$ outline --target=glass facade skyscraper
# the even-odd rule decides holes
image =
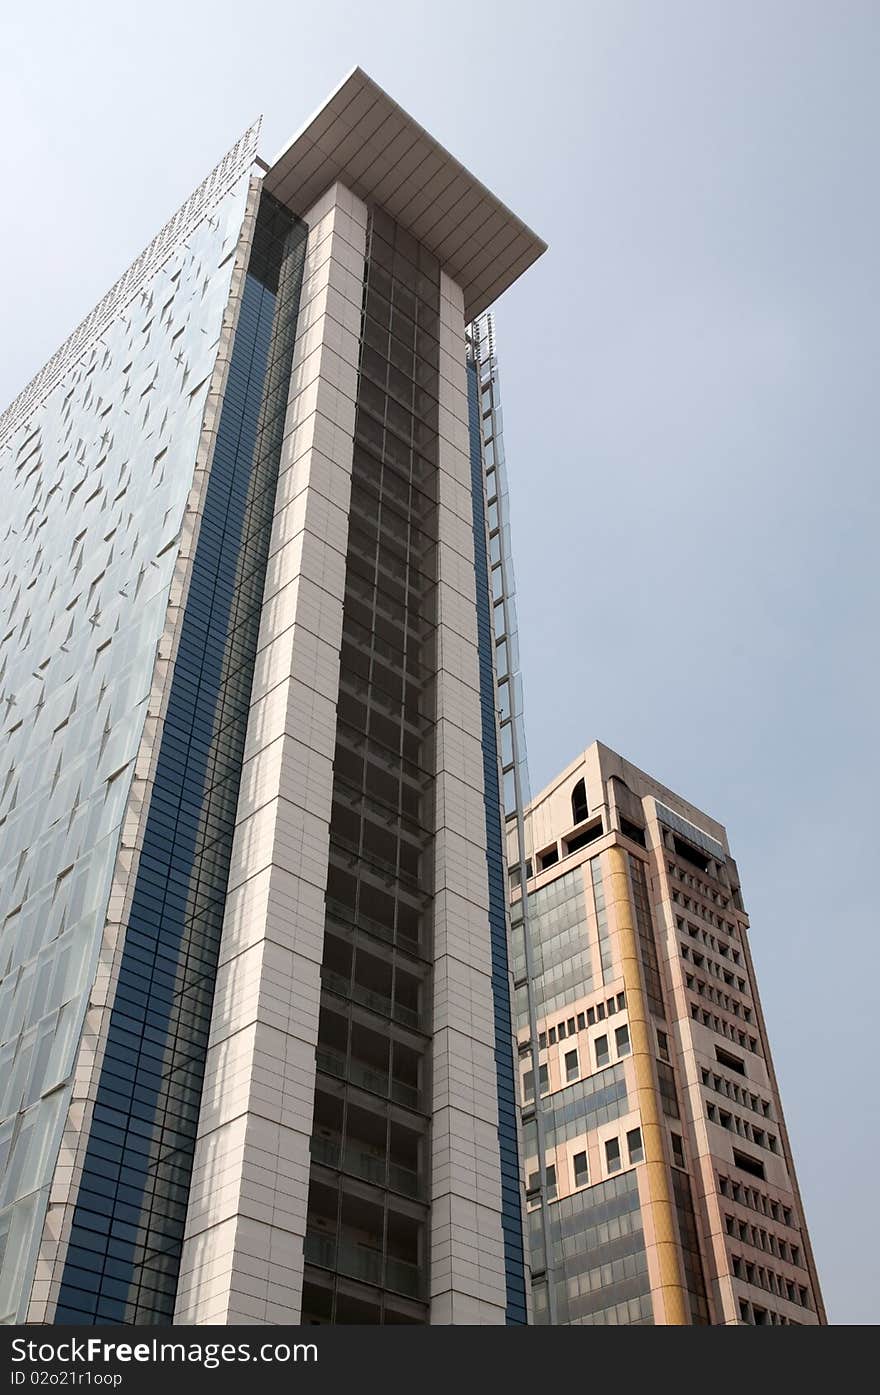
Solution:
[[[487,306],[543,252],[543,243],[358,69],[270,166],[256,160],[257,129],[250,130],[0,420],[0,471],[9,503],[0,556],[2,746],[0,782],[0,1314],[2,1322],[525,1323],[529,1308],[502,842],[508,718],[496,715],[498,624],[495,570],[497,500],[487,485],[494,445],[485,423]]]

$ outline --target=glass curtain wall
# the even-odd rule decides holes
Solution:
[[[432,976],[433,723],[435,712],[440,273],[437,260],[378,208],[370,213],[346,571],[314,1119],[302,1321],[322,1323],[424,1323],[428,1322],[430,1145],[430,1063]]]
[[[172,1321],[196,1135],[268,553],[308,229],[265,193],[260,203],[160,744],[158,760],[56,1315],[58,1323],[163,1324]]]

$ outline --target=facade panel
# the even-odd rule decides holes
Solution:
[[[2,562],[4,732],[0,805],[0,1216],[0,1317],[8,1322],[25,1318],[50,1189],[63,1186],[72,1165],[69,1132],[76,1132],[79,1089],[70,1103],[75,1074],[84,1081],[99,1043],[95,1038],[112,958],[112,891],[119,874],[120,839],[149,713],[191,490],[205,434],[205,418],[247,195],[255,131],[231,154],[3,418],[2,475],[8,511]],[[36,1294],[48,1296],[48,1270],[44,1270]]]

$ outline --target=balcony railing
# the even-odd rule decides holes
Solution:
[[[339,1169],[365,1180],[415,1198],[421,1195],[422,1189],[418,1172],[388,1160],[386,1156],[371,1152],[354,1142],[350,1142],[344,1146],[340,1137],[316,1135],[311,1138],[310,1149],[311,1155],[317,1162],[332,1168]]]
[[[388,1073],[379,1071],[326,1046],[319,1046],[316,1050],[316,1064],[318,1069],[337,1078],[346,1080],[368,1091],[391,1099],[407,1108],[417,1111],[421,1110],[421,1096],[418,1088],[392,1078],[389,1088]]]
[[[421,1017],[419,1012],[391,999],[384,994],[369,989],[326,967],[321,968],[321,982],[324,987],[381,1015],[393,1019],[418,1030],[421,1026]]]
[[[417,1265],[392,1256],[383,1256],[382,1251],[347,1239],[307,1231],[304,1242],[304,1257],[306,1262],[378,1287],[383,1287],[414,1298],[422,1296],[422,1273]]]

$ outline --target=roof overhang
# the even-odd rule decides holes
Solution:
[[[488,307],[545,251],[547,245],[361,70],[355,68],[269,167],[264,179],[264,188],[302,217],[331,184],[338,180],[369,205],[379,205],[437,257],[446,272],[463,290],[466,319],[471,320]]]

